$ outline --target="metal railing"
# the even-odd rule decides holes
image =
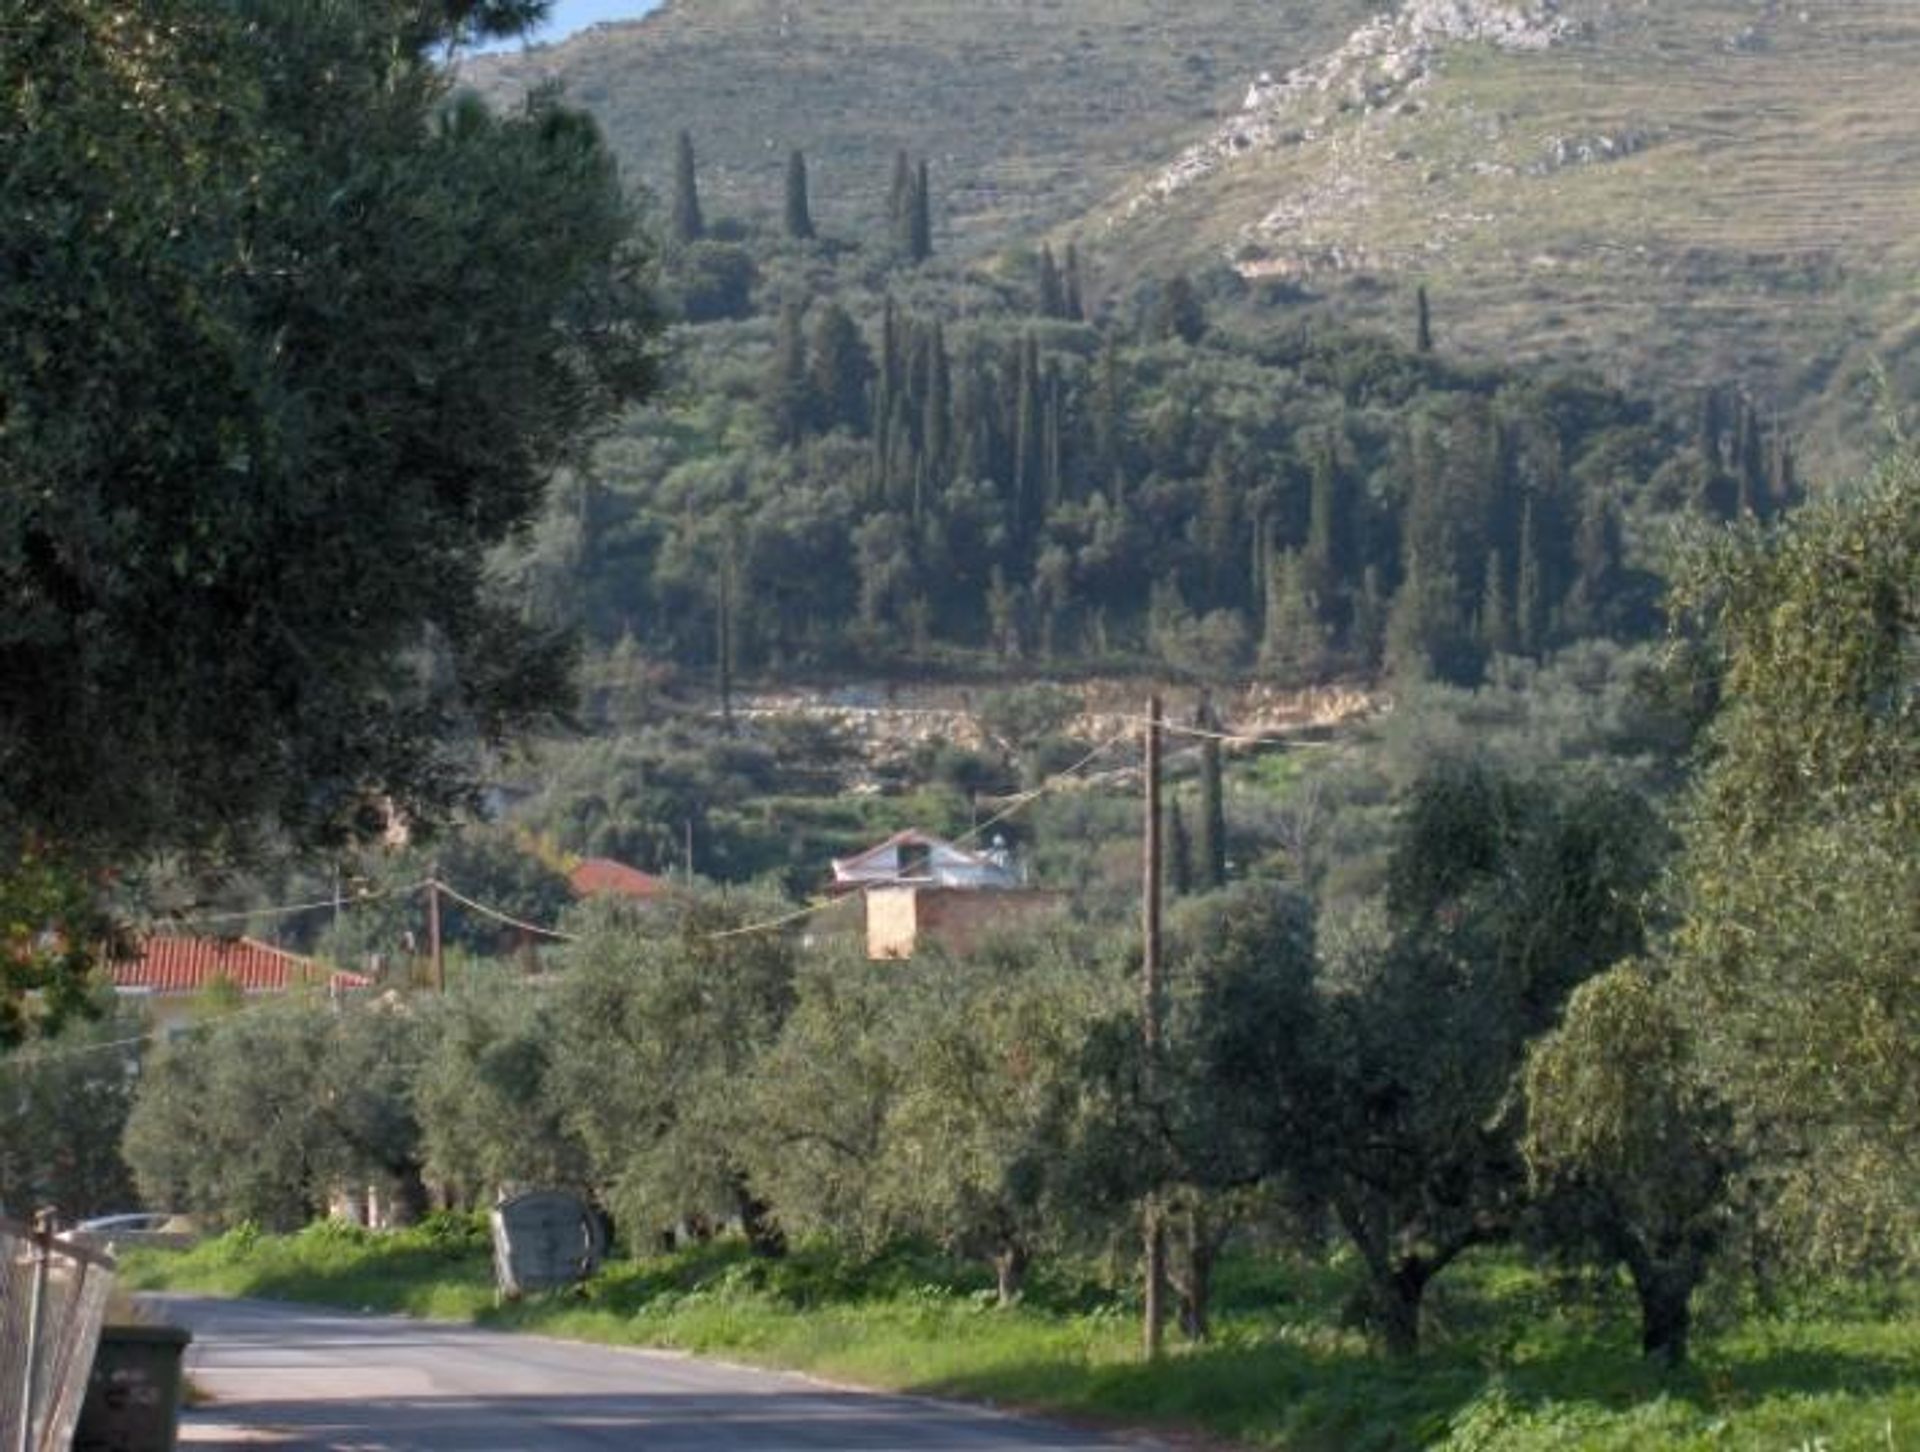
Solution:
[[[66,1242],[52,1232],[50,1221],[44,1216],[35,1228],[0,1218],[0,1452],[68,1452],[81,1409],[114,1276],[113,1259],[98,1251]]]

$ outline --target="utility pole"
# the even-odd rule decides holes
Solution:
[[[1143,1087],[1150,1105],[1157,1099],[1161,1045],[1161,917],[1163,874],[1161,795],[1162,700],[1157,694],[1149,702],[1144,758],[1143,946],[1142,983]],[[1143,1207],[1145,1271],[1143,1344],[1146,1359],[1153,1362],[1161,1356],[1166,1280],[1166,1235],[1157,1185],[1146,1196]]]
[[[438,879],[437,868],[428,883],[428,920],[430,975],[434,991],[444,995],[446,986],[441,919],[441,885]]]

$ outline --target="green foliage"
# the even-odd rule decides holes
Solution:
[[[1200,344],[1155,340],[1149,298],[1137,329],[1120,314],[1091,327],[1069,316],[1058,262],[1053,287],[929,262],[908,271],[889,247],[813,247],[749,229],[740,238],[761,279],[750,312],[685,332],[686,400],[634,416],[596,452],[592,503],[560,498],[512,568],[540,603],[608,645],[629,637],[651,658],[706,670],[740,673],[990,657],[1073,665],[1153,662],[1203,680],[1243,674],[1260,646],[1263,668],[1284,684],[1375,667],[1394,605],[1393,661],[1402,674],[1475,681],[1492,654],[1475,627],[1494,560],[1514,623],[1492,641],[1536,656],[1589,633],[1644,634],[1652,628],[1651,583],[1625,550],[1652,506],[1637,490],[1679,447],[1679,429],[1591,379],[1538,365],[1481,373],[1370,338],[1224,305]],[[678,253],[669,283],[702,254],[698,245]],[[903,199],[915,187],[915,168],[902,157]]]
[[[1686,1360],[1691,1297],[1727,1230],[1733,1155],[1725,1106],[1701,1077],[1682,1009],[1640,965],[1625,964],[1585,983],[1573,993],[1561,1027],[1534,1046],[1526,1068],[1527,1129],[1523,1146],[1536,1181],[1548,1187],[1549,1214],[1560,1218],[1559,1231],[1593,1238],[1606,1259],[1624,1261],[1641,1296],[1644,1350],[1676,1366]]]
[[[908,961],[867,966],[836,964],[804,972],[797,1006],[779,1042],[757,1070],[756,1185],[765,1188],[794,1230],[821,1230],[876,1245],[905,1230],[940,1242],[959,1254],[993,1261],[1003,1302],[1018,1295],[1033,1257],[1085,1233],[1067,1229],[1059,1166],[1074,1115],[1080,1048],[1095,1016],[1110,1011],[1118,981],[1097,959],[1055,935],[998,939],[965,959],[924,952]]]
[[[1675,586],[1677,609],[1700,630],[1722,703],[1707,732],[1708,764],[1688,802],[1672,972],[1699,1025],[1703,1070],[1726,1089],[1749,1141],[1763,1158],[1777,1237],[1816,1260],[1911,1259],[1919,1220],[1904,1169],[1920,1114],[1911,1047],[1920,1040],[1920,997],[1913,992],[1916,744],[1911,678],[1920,460],[1905,451],[1852,491],[1838,491],[1768,529],[1752,526],[1701,542]]]
[[[20,1043],[28,1034],[55,1035],[72,1019],[89,1016],[95,1009],[86,981],[97,950],[111,938],[111,927],[101,910],[95,884],[82,868],[54,850],[22,843],[11,860],[0,855],[0,1053]],[[0,834],[0,847],[9,840]]]
[[[787,237],[798,240],[812,240],[816,235],[811,213],[806,165],[803,153],[797,148],[790,153],[787,174],[784,214],[784,226]]]
[[[416,1007],[426,1018],[426,1048],[410,1093],[419,1122],[424,1170],[449,1191],[457,1203],[486,1206],[507,1187],[588,1188],[591,1183],[585,1149],[563,1120],[564,1103],[553,1089],[563,1051],[554,1007],[543,994],[521,984],[457,993]]]
[[[754,288],[758,279],[758,269],[751,252],[737,244],[703,239],[679,250],[671,258],[662,280],[685,322],[697,324],[744,319],[752,314]]]
[[[1133,1301],[1096,1281],[1035,1284],[1020,1308],[998,1311],[976,1274],[907,1244],[853,1258],[811,1243],[772,1263],[731,1240],[610,1267],[578,1297],[540,1298],[496,1308],[485,1250],[457,1252],[425,1228],[389,1235],[227,1236],[180,1255],[140,1251],[123,1262],[123,1275],[138,1288],[211,1291],[399,1311],[618,1345],[648,1345],[803,1371],[844,1382],[1033,1408],[1069,1417],[1301,1452],[1494,1447],[1529,1452],[1576,1447],[1642,1452],[1704,1448],[1884,1447],[1920,1414],[1920,1332],[1909,1296],[1864,1312],[1841,1286],[1828,1287],[1793,1318],[1711,1328],[1702,1338],[1697,1369],[1676,1374],[1646,1366],[1631,1348],[1632,1308],[1619,1287],[1604,1281],[1574,1298],[1509,1259],[1463,1264],[1447,1304],[1448,1338],[1415,1363],[1386,1362],[1336,1325],[1352,1270],[1237,1254],[1223,1260],[1217,1342],[1142,1365]]]
[[[643,908],[612,902],[590,904],[576,921],[577,940],[566,949],[553,1012],[556,1035],[567,1047],[546,1078],[566,1129],[584,1145],[595,1188],[634,1238],[666,1233],[678,1225],[714,1225],[737,1217],[765,1249],[778,1246],[766,1204],[748,1178],[744,1144],[753,1123],[745,1092],[754,1063],[777,1036],[793,1004],[797,945],[783,931],[734,931],[754,921],[784,916],[788,905],[771,894],[743,894]]]
[[[418,819],[439,814],[471,785],[472,763],[452,738],[495,737],[564,700],[566,652],[524,624],[485,584],[483,555],[537,516],[545,475],[593,425],[652,386],[650,327],[628,206],[592,123],[543,96],[509,117],[448,95],[442,43],[523,22],[527,6],[269,5],[241,12],[188,0],[58,0],[21,15],[0,40],[0,142],[8,154],[0,216],[19,253],[39,260],[0,287],[0,574],[9,600],[0,631],[0,834],[39,833],[71,851],[124,856],[157,843],[193,847],[228,840],[265,817],[303,840],[370,828],[376,799]]]
[[[706,235],[706,229],[699,198],[695,155],[691,135],[684,128],[677,133],[669,225],[671,240],[684,246],[698,242]]]
[[[1407,1353],[1417,1344],[1421,1304],[1429,1282],[1465,1250],[1511,1234],[1523,1196],[1514,1102],[1529,1040],[1551,1027],[1574,987],[1644,944],[1642,903],[1658,865],[1658,832],[1643,800],[1599,783],[1530,783],[1475,766],[1439,768],[1415,787],[1404,810],[1388,870],[1384,918],[1373,932],[1353,935],[1328,969],[1324,1030],[1312,1062],[1324,1079],[1294,1089],[1320,1121],[1302,1158],[1367,1268],[1374,1309],[1390,1348]],[[1288,1065],[1296,1085],[1311,1069]]]
[[[349,1186],[378,1185],[415,1214],[424,1208],[418,1132],[410,1095],[423,1040],[418,1019],[396,1006],[374,1005],[336,1012],[326,1007],[292,1002],[250,1006],[155,1048],[143,1065],[140,1092],[127,1126],[124,1151],[145,1203],[193,1213],[212,1226],[230,1226],[245,1220],[276,1229],[300,1226],[321,1210],[333,1192]]]
[[[138,1023],[124,1016],[78,1025],[0,1053],[0,1204],[15,1219],[26,1219],[39,1208],[56,1206],[64,1217],[81,1218],[124,1210],[132,1203],[132,1180],[119,1149],[137,1086],[138,1045],[125,1042],[138,1035]]]
[[[1003,1304],[1018,1296],[1033,1255],[1073,1234],[1056,1173],[1077,1101],[1079,1052],[1093,1018],[1109,1009],[1122,980],[1063,937],[1004,939],[964,958],[918,954],[895,989],[899,1006],[893,1030],[897,1076],[883,1126],[873,1197],[885,1222],[941,1239],[958,1252],[993,1260]]]

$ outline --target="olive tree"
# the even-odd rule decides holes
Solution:
[[[420,1026],[416,1015],[393,1003],[335,1008],[298,1001],[249,1005],[155,1048],[144,1065],[123,1148],[145,1203],[191,1212],[218,1226],[247,1220],[275,1230],[296,1228],[323,1211],[334,1192],[365,1185],[383,1189],[402,1218],[424,1206],[419,1130],[412,1108],[412,1083],[419,1067]]]
[[[757,1251],[777,1254],[785,1243],[766,1199],[750,1173],[746,1150],[752,1128],[749,1088],[755,1064],[777,1038],[793,1003],[798,948],[790,930],[757,924],[791,916],[790,905],[768,893],[696,897],[667,906],[641,907],[611,902],[590,904],[577,921],[578,939],[563,952],[553,1012],[558,1041],[566,1046],[547,1076],[566,1129],[584,1144],[596,1190],[634,1235],[737,1221]]]
[[[1643,799],[1599,782],[1515,779],[1472,764],[1433,770],[1412,792],[1399,821],[1380,931],[1354,936],[1323,972],[1322,1005],[1313,1060],[1319,1080],[1302,1088],[1317,1120],[1296,1150],[1300,1171],[1315,1178],[1366,1270],[1372,1308],[1392,1352],[1416,1350],[1424,1291],[1462,1252],[1511,1234],[1526,1183],[1519,1148],[1519,1080],[1529,1043],[1555,1024],[1571,990],[1644,944],[1644,900],[1658,864],[1662,833]]]
[[[1524,1148],[1536,1187],[1543,1195],[1551,1231],[1590,1241],[1608,1261],[1626,1265],[1638,1296],[1644,1353],[1676,1367],[1686,1360],[1693,1296],[1727,1231],[1734,1156],[1726,1108],[1702,1077],[1682,1007],[1645,965],[1627,963],[1576,989],[1561,1027],[1533,1047],[1525,1072],[1527,1125]]]
[[[563,1105],[553,1089],[557,1063],[568,1051],[559,1034],[556,1011],[543,993],[520,984],[485,985],[429,1001],[416,1001],[426,1017],[426,1044],[413,1089],[413,1105],[420,1125],[422,1153],[428,1177],[456,1204],[485,1204],[510,1187],[586,1188],[592,1183],[585,1148],[563,1121]]]
[[[137,1026],[124,1019],[104,1018],[96,1022],[76,1024],[57,1036],[36,1040],[0,1058],[0,1206],[20,1219],[43,1206],[54,1206],[68,1216],[83,1217],[128,1208],[133,1196],[132,1179],[119,1148],[133,1100],[138,1066]]]
[[[1676,573],[1676,644],[1706,662],[1720,705],[1706,732],[1706,766],[1683,810],[1684,850],[1675,881],[1680,923],[1668,958],[1704,1070],[1727,1095],[1766,1198],[1770,1238],[1821,1264],[1910,1263],[1920,1254],[1920,1162],[1920,990],[1912,970],[1920,939],[1920,712],[1912,686],[1920,603],[1920,449],[1908,444],[1856,487],[1838,490],[1769,526],[1754,525],[1698,539]]]

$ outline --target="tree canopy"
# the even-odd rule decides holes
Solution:
[[[449,45],[522,28],[545,8],[535,3],[214,4],[199,0],[47,0],[0,25],[0,258],[0,831],[100,860],[154,846],[217,846],[265,820],[312,841],[367,827],[375,801],[426,817],[462,798],[470,775],[450,740],[494,738],[564,701],[566,657],[494,596],[485,556],[536,516],[547,474],[613,408],[653,385],[653,331],[631,209],[592,123],[543,96],[509,118],[452,95],[440,59]]]

